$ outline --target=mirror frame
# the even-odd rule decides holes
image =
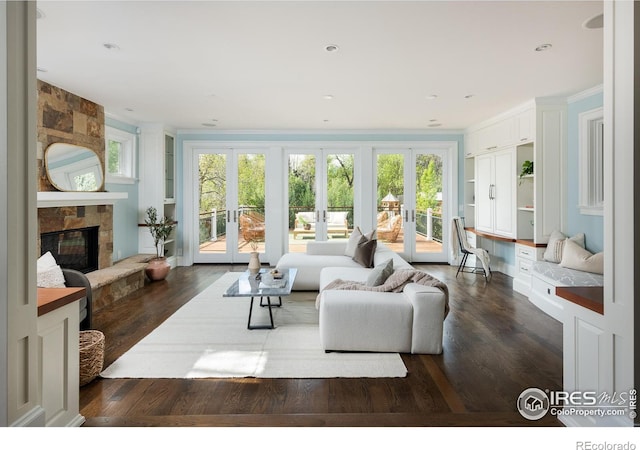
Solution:
[[[103,165],[97,152],[89,148],[74,144],[59,142],[58,143],[54,143],[48,146],[44,154],[44,167],[47,178],[50,184],[56,189],[63,192],[99,192],[103,191],[105,182],[105,174]],[[49,169],[49,157],[51,151],[62,147],[69,147],[90,152],[95,156],[100,172],[100,183],[95,190],[82,190],[66,189],[58,184],[54,181]]]

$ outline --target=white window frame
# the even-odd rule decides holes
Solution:
[[[579,115],[579,209],[581,214],[588,215],[603,215],[604,207],[604,179],[603,162],[604,158],[603,147],[604,120],[603,108],[597,108],[580,114]]]
[[[136,135],[119,129],[107,126],[105,129],[105,179],[107,183],[124,184],[134,184],[136,180],[136,168],[135,164],[136,160],[135,156],[136,148]],[[120,169],[120,174],[112,174],[108,172],[109,141],[116,141],[121,143],[121,151],[119,163]]]

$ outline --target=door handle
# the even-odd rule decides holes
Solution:
[[[319,222],[320,220],[320,211],[318,210],[316,210],[316,222]]]
[[[415,210],[412,210],[412,222],[415,222]]]
[[[327,211],[325,210],[323,210],[323,222],[326,222],[327,218]]]
[[[409,221],[408,210],[403,211],[405,212],[405,222],[408,222]]]
[[[230,212],[231,211],[227,210],[227,221],[229,224],[230,220]]]
[[[235,209],[233,212],[233,220],[235,224],[237,221],[237,212]]]

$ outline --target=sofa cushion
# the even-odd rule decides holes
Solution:
[[[560,266],[572,269],[594,273],[603,274],[604,268],[604,256],[603,252],[593,254],[569,239],[567,239],[564,246],[563,254]]]
[[[393,259],[388,259],[387,261],[374,267],[367,278],[366,282],[366,286],[377,286],[382,285],[393,272]]]
[[[567,237],[561,232],[555,229],[551,234],[545,251],[543,256],[544,260],[554,263],[559,263],[562,259],[563,250]],[[584,233],[578,233],[569,239],[584,248],[585,246],[585,237]]]
[[[366,236],[362,236],[358,244],[353,257],[353,260],[358,263],[364,267],[369,268],[373,267],[374,256],[377,244],[377,240],[373,239],[367,239]]]

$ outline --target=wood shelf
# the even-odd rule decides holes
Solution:
[[[604,314],[604,302],[603,287],[589,286],[585,287],[571,286],[565,287],[556,287],[556,295],[571,302],[591,310],[599,314]]]

